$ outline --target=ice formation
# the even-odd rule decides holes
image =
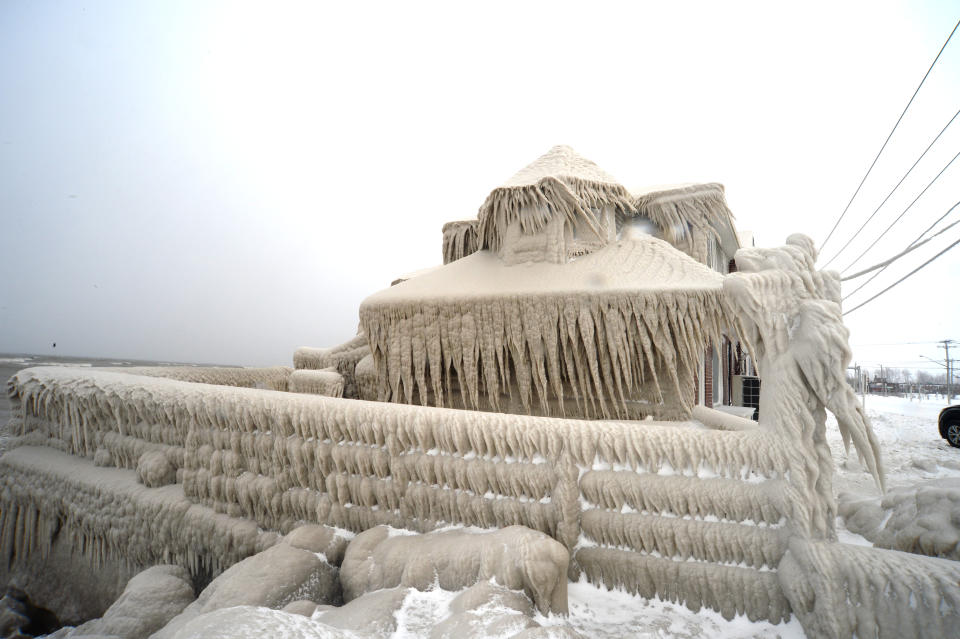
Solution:
[[[478,222],[473,220],[449,222],[443,226],[443,240],[442,251],[444,264],[458,260],[479,250],[479,237],[477,231]]]
[[[291,374],[288,382],[289,390],[295,392],[322,395],[333,397],[343,397],[345,378],[333,368],[318,370],[312,370],[304,369],[295,371]]]
[[[707,263],[710,252],[710,239],[719,239],[715,224],[719,220],[733,229],[732,214],[726,204],[723,185],[715,183],[702,184],[691,184],[650,188],[633,191],[635,214],[652,220],[671,244],[702,263]]]
[[[601,240],[603,235],[597,213],[601,209],[608,207],[622,214],[633,209],[633,203],[626,189],[594,163],[580,156],[568,146],[556,146],[543,156],[517,173],[502,186],[493,190],[481,207],[478,216],[479,248],[499,251],[512,225],[517,225],[520,234],[531,235],[542,230],[553,220],[559,220],[573,233],[575,229],[588,236]]]
[[[140,572],[128,582],[121,595],[102,617],[66,631],[57,633],[54,639],[77,639],[94,636],[116,636],[125,639],[146,639],[164,626],[194,600],[194,591],[187,572],[179,566],[157,565]]]
[[[358,532],[382,524],[425,531],[455,523],[497,529],[519,524],[555,537],[573,553],[572,569],[599,583],[616,583],[632,591],[680,594],[689,606],[716,605],[726,611],[745,610],[753,618],[780,618],[783,608],[769,572],[778,559],[777,532],[783,521],[805,521],[811,508],[789,483],[792,457],[779,438],[761,429],[721,430],[674,423],[589,421],[363,402],[320,396],[208,385],[93,370],[36,368],[22,371],[12,378],[22,438],[89,457],[101,449],[114,464],[134,464],[129,442],[166,442],[183,484],[147,490],[130,471],[95,468],[90,461],[76,461],[91,472],[77,475],[64,493],[83,492],[104,472],[125,473],[132,491],[124,499],[132,505],[160,490],[220,512],[225,523],[239,521],[286,533],[300,521],[320,521]],[[108,545],[110,525],[91,529],[66,517],[65,530],[78,526],[93,539],[84,548]],[[68,506],[42,490],[31,493],[44,512],[56,513]],[[0,459],[6,477],[16,478],[7,468],[26,450],[72,458],[52,450],[19,448]],[[250,553],[206,548],[222,568]],[[666,522],[637,537],[630,526],[659,518]],[[181,557],[179,543],[159,536],[157,549]],[[724,575],[706,589],[702,579],[719,563],[728,565],[717,572]],[[646,569],[623,572],[621,555]],[[5,537],[15,546],[25,539],[16,527]],[[5,504],[19,505],[27,494],[13,491]],[[131,528],[148,538],[149,518]],[[242,546],[249,549],[266,544],[255,535]],[[763,600],[749,593],[774,588]],[[748,548],[763,539],[761,550]]]
[[[844,519],[848,529],[865,537],[879,547],[914,553],[960,560],[960,478],[947,478],[923,483],[919,485],[890,491],[880,498],[865,498],[855,499],[842,493],[839,497],[839,513]]]
[[[720,301],[722,277],[652,236],[619,241],[565,264],[534,263],[518,267],[505,266],[492,252],[481,251],[367,298],[360,308],[361,322],[370,344],[379,385],[379,400],[499,411],[609,418],[637,418],[652,414],[658,418],[684,419],[692,410],[693,372],[707,343],[718,342],[724,320]],[[509,411],[514,396],[521,404]]]
[[[955,561],[925,557],[894,551],[835,543],[815,542],[794,538],[778,572],[779,579],[808,636],[837,638],[870,637],[897,639],[904,637],[954,637],[960,622],[960,568]]]
[[[351,398],[358,398],[358,390],[355,378],[355,370],[358,362],[371,352],[365,335],[361,334],[336,347],[324,349],[318,348],[302,347],[296,350],[293,357],[294,366],[297,371],[304,370],[322,370],[333,369],[343,377],[343,386],[342,397]]]
[[[253,388],[265,388],[273,390],[285,391],[293,369],[283,366],[260,368],[186,366],[156,366],[154,367],[138,367],[108,368],[102,369],[152,377],[160,377],[200,383]]]
[[[760,400],[760,426],[793,443],[784,448],[792,456],[790,482],[812,510],[809,519],[791,521],[803,533],[825,538],[834,538],[836,507],[832,491],[833,460],[825,438],[826,407],[835,413],[845,445],[851,440],[881,489],[884,481],[879,446],[862,409],[845,378],[845,371],[851,355],[847,340],[849,333],[842,323],[837,274],[815,270],[816,252],[809,237],[792,234],[785,247],[774,249],[742,249],[736,253],[737,271],[724,280],[724,301],[737,328],[755,355],[765,385]]]
[[[444,590],[459,590],[478,582],[492,579],[509,589],[524,591],[541,612],[567,613],[567,573],[569,554],[563,546],[544,534],[519,526],[511,526],[500,530],[478,533],[458,530],[435,532],[424,535],[391,535],[387,527],[377,527],[363,532],[348,546],[341,570],[344,598],[349,601],[369,591],[400,586],[426,590],[437,585]]]
[[[849,354],[835,273],[817,271],[810,238],[793,235],[781,249],[744,249],[736,254],[738,273],[724,276],[704,264],[716,261],[717,225],[733,228],[720,185],[710,184],[658,188],[634,195],[567,147],[557,147],[490,194],[475,220],[444,227],[444,266],[420,273],[368,298],[360,307],[360,334],[334,349],[298,349],[293,370],[185,367],[121,369],[30,368],[13,375],[8,386],[14,413],[7,452],[0,457],[0,553],[10,574],[64,547],[92,566],[121,561],[132,570],[163,562],[183,566],[197,585],[227,575],[164,636],[194,636],[227,619],[215,608],[261,594],[278,607],[334,591],[333,581],[309,578],[305,588],[273,589],[265,576],[279,565],[331,575],[347,542],[308,522],[362,533],[347,549],[343,582],[349,599],[371,588],[397,585],[462,587],[489,576],[525,590],[541,610],[560,610],[565,576],[687,605],[777,622],[796,612],[811,633],[839,636],[946,630],[956,615],[959,588],[955,564],[872,549],[850,549],[835,543],[832,461],[825,439],[825,410],[835,413],[845,443],[851,442],[882,489],[883,469],[875,436],[843,377]],[[764,375],[759,424],[694,405],[695,376],[705,348],[739,337]],[[497,530],[472,536],[499,541],[486,546],[453,532],[385,538],[383,525],[426,534],[453,525]],[[649,218],[666,240],[620,231],[631,217]],[[519,563],[500,558],[496,543],[521,547]],[[466,628],[478,620],[465,608],[449,627]],[[317,616],[353,623],[349,606]],[[362,596],[397,599],[410,593],[383,590]],[[246,569],[253,576],[225,586]]]

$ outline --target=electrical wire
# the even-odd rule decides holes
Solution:
[[[926,192],[942,175],[960,155],[960,150],[912,201],[889,226],[840,273],[842,274],[847,272],[891,230]]]
[[[960,25],[960,19],[958,21],[931,64],[926,73],[890,132],[848,203],[826,238],[819,248],[818,253],[822,251],[847,212],[877,162],[879,158],[910,106],[940,57],[943,51]]]
[[[931,241],[951,228],[957,225],[960,221],[958,220],[945,227],[932,236],[914,245],[913,244],[905,250],[883,262],[877,264],[855,274],[842,278],[841,281],[846,281],[854,279],[878,269],[884,269],[898,259],[913,251]]]
[[[843,252],[856,238],[864,229],[901,185],[946,130],[960,114],[960,108],[929,144],[903,176],[874,211],[853,235],[822,268],[826,268],[843,253]]]
[[[958,201],[939,218],[913,240],[908,248],[912,247],[920,241],[922,237],[931,230],[960,205],[960,201]],[[878,276],[890,265],[886,264],[876,273],[843,298],[844,301],[856,293]],[[846,277],[843,281],[852,279],[858,275]],[[939,235],[942,231],[933,236]]]
[[[958,239],[940,252],[909,273],[892,284],[867,300],[856,306],[854,308],[844,312],[843,315],[846,315],[858,309],[867,304],[896,286],[950,250],[958,244],[960,244],[960,239]]]

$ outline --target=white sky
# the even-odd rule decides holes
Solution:
[[[722,181],[740,227],[754,231],[760,245],[778,245],[793,231],[822,242],[960,14],[957,2],[663,3],[422,3],[52,2],[5,0],[0,9],[0,351],[249,364],[288,364],[297,345],[333,346],[354,334],[359,302],[403,273],[440,262],[442,223],[472,217],[490,190],[555,144],[569,144],[629,186],[692,181]],[[847,317],[858,361],[914,367],[939,354],[933,340],[960,337],[960,247],[879,300]],[[850,237],[960,105],[960,34],[950,44],[824,255],[827,259]],[[960,159],[861,264],[868,265],[898,251],[960,197]],[[960,124],[957,120],[862,237],[871,241],[960,149]],[[960,236],[957,227],[879,277],[846,307],[881,289]],[[846,251],[841,266],[860,251]]]

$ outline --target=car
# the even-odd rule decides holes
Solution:
[[[952,446],[960,448],[960,405],[952,405],[946,407],[939,413],[938,422],[940,435]]]

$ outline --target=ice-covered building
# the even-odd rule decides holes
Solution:
[[[443,265],[364,300],[360,317],[373,353],[360,370],[372,392],[364,398],[506,412],[593,418],[688,418],[693,405],[730,405],[733,375],[748,373],[748,357],[738,342],[727,334],[719,300],[723,274],[729,273],[739,243],[722,185],[714,183],[656,187],[630,192],[602,169],[566,146],[556,146],[491,192],[474,220],[448,223],[443,230]]]
[[[35,602],[65,615],[104,609],[135,571],[160,563],[179,563],[198,587],[243,558],[277,546],[281,535],[309,522],[361,532],[384,524],[421,533],[455,525],[497,529],[520,525],[552,538],[569,562],[568,575],[637,594],[777,622],[796,613],[813,636],[902,636],[945,633],[960,621],[960,570],[955,562],[836,543],[832,458],[825,439],[826,409],[834,413],[843,436],[882,488],[883,472],[877,441],[844,376],[850,356],[835,273],[818,271],[812,240],[793,235],[778,249],[739,248],[732,274],[729,259],[738,242],[720,186],[711,184],[659,188],[633,194],[567,147],[557,147],[489,195],[476,220],[444,226],[443,265],[366,298],[359,311],[363,333],[334,349],[300,348],[294,355],[295,370],[30,368],[13,375],[8,386],[14,413],[0,466],[0,576]],[[745,343],[765,381],[757,422],[709,408],[706,379],[718,380],[710,346]]]

